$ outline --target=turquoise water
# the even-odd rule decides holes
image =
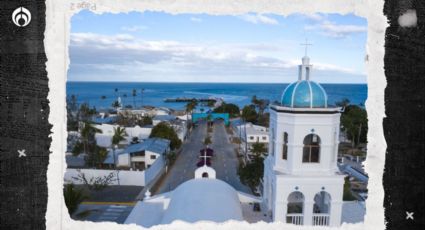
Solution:
[[[76,95],[79,103],[86,102],[100,110],[110,108],[113,101],[120,95],[124,105],[133,105],[133,99],[132,92],[135,88],[137,94],[134,98],[137,108],[142,105],[161,106],[177,109],[183,109],[186,103],[168,103],[164,102],[165,98],[185,97],[192,98],[222,97],[228,103],[234,103],[242,107],[250,102],[253,94],[260,98],[268,99],[272,102],[276,100],[279,102],[283,91],[288,84],[259,84],[251,83],[247,84],[233,83],[152,83],[130,82],[67,82],[67,96]],[[367,84],[321,84],[328,94],[328,103],[331,105],[344,98],[348,98],[352,104],[363,105],[367,97]],[[145,89],[142,96],[141,89]],[[118,88],[118,94],[114,91]],[[102,96],[107,97],[102,100]]]

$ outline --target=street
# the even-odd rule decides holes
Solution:
[[[240,182],[237,172],[239,166],[239,162],[234,149],[234,145],[229,142],[229,138],[225,129],[224,122],[219,120],[214,123],[214,131],[212,137],[212,144],[211,146],[215,153],[214,157],[212,161],[212,166],[216,171],[217,175],[217,179],[222,180],[229,184],[237,190],[245,193],[252,194],[251,189]]]
[[[173,190],[179,185],[186,181],[194,178],[194,172],[197,168],[196,164],[199,160],[199,150],[205,147],[203,142],[207,134],[207,126],[206,122],[198,122],[197,127],[193,129],[193,131],[188,140],[182,145],[182,151],[160,185],[155,194],[159,194]],[[228,141],[228,136],[222,121],[215,121],[213,129],[213,133],[208,134],[211,136],[212,142],[210,146],[214,151],[214,156],[211,161],[212,162],[211,166],[216,170],[217,178],[226,182],[232,186],[237,190],[247,193],[252,194],[251,190],[240,182],[237,174],[238,164],[239,164],[233,148],[235,147]]]
[[[191,134],[187,141],[183,143],[181,152],[165,177],[155,194],[159,194],[173,190],[179,185],[186,181],[194,178],[194,171],[197,169],[196,164],[199,159],[199,150],[204,147],[203,142],[206,135],[207,130],[207,126],[206,122],[199,122],[197,127],[193,129]]]

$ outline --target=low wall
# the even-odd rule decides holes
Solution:
[[[158,177],[160,176],[163,170],[165,170],[165,161],[163,156],[159,156],[155,161],[149,168],[145,170],[145,184],[148,185]]]
[[[89,169],[66,169],[64,177],[64,181],[71,182],[75,184],[82,184],[82,182],[75,179],[72,177],[78,177],[79,173],[84,173],[87,180],[94,177],[102,177],[107,176],[112,172],[116,177],[114,178],[119,178],[119,181],[117,180],[112,183],[112,185],[117,185],[140,186],[145,186],[145,171],[136,171],[114,170]]]

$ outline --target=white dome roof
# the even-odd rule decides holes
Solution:
[[[170,203],[162,219],[162,224],[167,224],[171,223],[175,220],[179,220],[191,223],[199,221],[203,221],[224,222],[228,220],[243,220],[242,212],[240,202],[236,190],[226,183],[220,180],[208,178],[203,178],[199,179],[193,179],[186,182],[177,187],[172,194]]]

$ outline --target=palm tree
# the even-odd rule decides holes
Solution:
[[[76,212],[80,203],[88,197],[83,193],[84,192],[80,189],[75,188],[74,184],[70,183],[72,184],[66,184],[64,188],[63,195],[64,195],[65,203],[68,209],[70,216]]]
[[[186,104],[185,109],[187,117],[187,121],[188,119],[188,115],[190,112],[191,116],[193,114],[193,110],[196,108],[197,104],[198,104],[196,100],[194,100],[196,99],[192,100]]]
[[[137,95],[136,89],[134,89],[132,90],[133,102],[133,107],[135,110],[136,106],[135,98]]]
[[[114,134],[112,138],[112,146],[113,152],[114,166],[116,169],[116,165],[115,150],[116,146],[122,141],[125,140],[125,136],[127,136],[126,131],[125,133],[125,128],[117,127],[118,128],[114,128]]]
[[[94,140],[95,142],[94,137],[96,133],[102,133],[102,130],[99,129],[93,126],[93,124],[88,122],[84,122],[83,125],[83,126],[80,131],[84,149],[84,153],[87,154],[89,154],[89,146]]]
[[[143,94],[145,89],[143,87],[141,90],[141,108],[143,105]]]

